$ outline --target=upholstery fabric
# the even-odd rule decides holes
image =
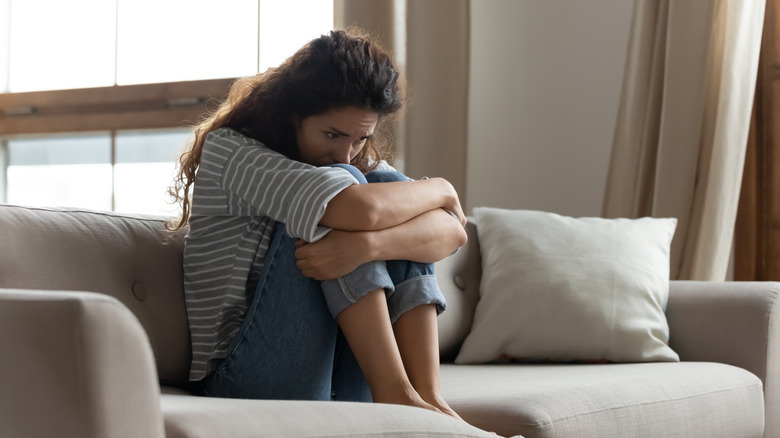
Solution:
[[[439,415],[400,406],[208,399],[166,385],[180,386],[190,360],[181,286],[181,235],[162,245],[163,219],[82,211],[0,206],[0,288],[16,285],[25,291],[0,291],[0,347],[5,352],[0,364],[0,436],[129,437],[221,436],[217,429],[240,436],[350,436],[484,436],[466,426]],[[671,282],[668,315],[672,346],[686,363],[577,366],[538,365],[466,366],[446,364],[441,372],[444,396],[469,422],[508,435],[528,431],[528,436],[666,436],[707,437],[733,432],[740,437],[759,436],[766,408],[767,437],[776,436],[778,392],[777,305],[780,283]],[[439,318],[442,352],[453,358],[469,330],[477,300],[481,272],[478,236],[473,222],[467,225],[470,241],[460,252],[436,265],[436,273],[451,308]],[[764,405],[759,398],[751,372],[765,381],[766,393]],[[698,364],[687,361],[714,361],[746,368],[744,372],[722,364]],[[162,389],[155,383],[154,361],[165,383]],[[118,299],[82,292],[66,292],[62,289],[98,291]],[[703,403],[709,403],[706,414],[700,414]],[[640,426],[653,433],[640,434]]]
[[[475,311],[479,298],[479,287],[481,275],[480,249],[476,227],[473,221],[469,221],[465,228],[468,238],[468,243],[460,249],[457,255],[448,257],[435,264],[435,273],[441,289],[444,293],[448,304],[448,309],[438,317],[440,354],[442,361],[452,361],[456,356],[471,327]]]
[[[0,290],[0,349],[3,353],[0,369],[0,437],[120,438],[163,438],[163,425],[159,399],[159,384],[147,336],[133,314],[115,299],[101,294],[57,291]]]
[[[145,216],[123,215],[74,209],[50,209],[0,205],[3,225],[0,229],[0,241],[4,247],[0,254],[0,288],[16,288],[50,290],[71,290],[97,292],[115,297],[135,314],[149,335],[160,378],[166,382],[186,384],[191,353],[182,282],[182,251],[183,233],[167,235],[162,219]]]
[[[723,364],[690,362],[686,363],[614,364],[604,365],[530,365],[526,364],[470,365],[443,365],[442,370],[442,388],[445,399],[465,420],[478,427],[488,427],[502,435],[522,434],[526,438],[579,437],[608,438],[675,436],[680,437],[761,437],[763,432],[763,396],[761,380],[745,370]]]
[[[780,342],[774,334],[780,330],[780,282],[727,282],[673,281],[672,285],[667,316],[671,332],[670,345],[680,354],[681,360],[724,363],[749,370],[764,382],[765,402],[766,410],[765,437],[780,437],[780,418],[775,407],[780,403]]]
[[[245,437],[260,438],[265,437],[272,438],[284,436],[295,437],[381,437],[386,438],[401,437],[480,437],[487,438],[496,436],[444,415],[421,409],[395,405],[380,405],[365,403],[337,402],[242,400],[195,397],[164,393],[162,397],[162,407],[165,418],[166,438],[238,438]]]

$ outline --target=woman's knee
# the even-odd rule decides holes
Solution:
[[[374,170],[365,175],[356,167],[349,164],[338,163],[330,166],[331,167],[336,167],[344,169],[351,173],[361,184],[370,183],[398,182],[409,181],[412,180],[402,173],[394,170]]]
[[[341,168],[347,170],[351,175],[357,179],[360,184],[364,184],[368,182],[365,175],[355,166],[348,164],[338,163],[329,166],[334,167]]]
[[[402,173],[394,170],[375,170],[366,174],[366,178],[369,183],[399,182],[411,181],[412,180]]]

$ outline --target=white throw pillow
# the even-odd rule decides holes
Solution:
[[[482,207],[474,209],[482,259],[481,297],[476,309],[473,325],[456,359],[458,364],[481,363],[514,359],[522,360],[639,362],[654,361],[678,361],[679,357],[668,345],[669,330],[664,311],[668,300],[670,246],[676,226],[675,218],[610,219],[596,218],[573,218],[539,211],[509,210]]]

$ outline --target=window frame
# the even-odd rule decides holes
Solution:
[[[111,167],[115,166],[115,138],[118,131],[141,130],[173,129],[190,127],[199,121],[225,98],[235,78],[160,83],[28,92],[0,93],[0,203],[6,203],[8,194],[8,140],[13,138],[42,135],[71,134],[84,134],[92,132],[109,132],[111,139]],[[112,188],[111,210],[116,208],[114,188]]]
[[[220,79],[102,87],[60,90],[7,93],[0,93],[0,138],[16,135],[67,133],[91,131],[108,131],[132,129],[175,128],[189,126],[199,121],[208,110],[216,108],[217,103],[225,98],[235,78]]]

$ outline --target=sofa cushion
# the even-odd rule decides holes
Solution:
[[[180,438],[205,437],[211,438],[270,437],[356,437],[379,436],[388,438],[397,437],[470,437],[495,438],[495,436],[448,416],[418,408],[394,405],[345,402],[290,401],[266,400],[244,400],[197,397],[172,393],[162,394],[162,407],[167,438]]]
[[[618,438],[675,436],[680,437],[762,437],[764,424],[764,407],[762,383],[756,376],[740,368],[722,364],[698,362],[664,363],[577,365],[571,364],[557,365],[506,364],[484,365],[443,365],[441,378],[444,397],[453,409],[467,421],[478,427],[488,427],[502,435],[522,434],[525,438],[582,437]]]
[[[183,233],[167,234],[164,228],[164,219],[140,215],[126,215],[75,209],[22,207],[9,205],[0,205],[0,240],[4,248],[0,253],[0,288],[10,288],[98,292],[115,297],[136,315],[150,339],[160,380],[186,385],[190,360],[190,347],[182,280],[182,261]]]
[[[669,291],[669,251],[677,220],[651,218],[631,219],[575,218],[537,211],[482,208],[474,208],[482,256],[481,296],[474,317],[474,323],[456,359],[456,363],[481,363],[504,359],[571,361],[576,360],[606,360],[616,362],[678,361],[678,355],[668,347],[669,330],[664,312]]]

